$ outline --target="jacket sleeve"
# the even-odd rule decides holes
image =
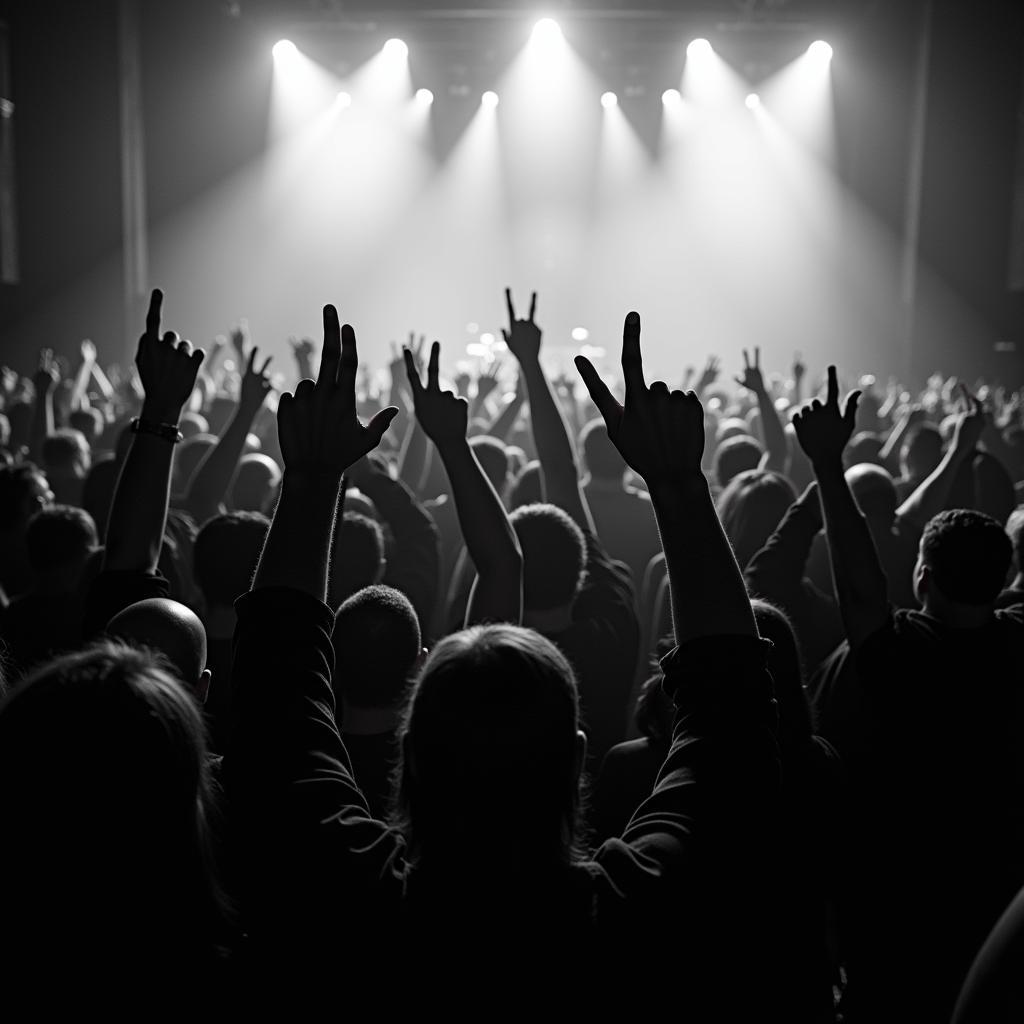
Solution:
[[[747,566],[745,576],[750,593],[786,608],[799,600],[807,562],[815,536],[820,532],[820,514],[802,502],[794,502],[789,508],[777,528]]]

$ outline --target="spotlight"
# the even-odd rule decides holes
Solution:
[[[583,342],[587,340],[589,336],[589,331],[584,327],[574,327],[571,332],[571,336],[574,341]]]
[[[489,90],[483,93],[481,97],[481,103],[484,107],[493,109],[496,108],[499,102],[499,98],[496,92]]]
[[[681,104],[682,98],[680,91],[674,88],[668,88],[662,94],[662,101],[665,106],[673,106]]]
[[[826,42],[822,40],[817,40],[810,45],[808,49],[808,55],[820,62],[826,64],[831,61],[833,54],[833,48]]]
[[[485,346],[489,346],[493,344],[495,340],[495,336],[492,333],[487,332],[480,334],[480,343]]]
[[[339,109],[346,109],[352,105],[352,96],[347,92],[343,91],[339,91],[336,98],[336,103]]]
[[[753,110],[760,106],[760,98],[758,94],[754,93],[749,93],[745,99],[745,104],[748,109]]]
[[[531,36],[531,41],[540,44],[548,44],[558,42],[562,37],[562,32],[560,27],[553,19],[545,17],[539,20],[534,27]]]
[[[434,94],[430,89],[424,88],[419,88],[415,94],[415,98],[418,103],[423,106],[430,106],[434,100]]]
[[[287,39],[283,39],[275,43],[272,49],[273,58],[280,60],[286,59],[297,55],[298,51],[294,43]]]
[[[710,56],[713,52],[713,48],[708,40],[704,38],[697,38],[690,42],[687,47],[687,56],[691,58],[698,58]]]
[[[601,95],[601,104],[606,109],[610,109],[616,106],[618,101],[615,92],[607,91]]]
[[[383,53],[388,57],[396,59],[405,59],[409,52],[407,44],[403,40],[396,38],[391,38],[384,43]]]

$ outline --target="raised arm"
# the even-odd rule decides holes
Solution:
[[[898,520],[908,522],[918,531],[922,531],[932,517],[945,509],[954,482],[964,462],[973,455],[986,427],[986,415],[980,401],[963,388],[964,393],[970,404],[971,411],[962,415],[956,424],[953,440],[938,466],[915,490],[898,509],[896,515]]]
[[[519,624],[522,614],[522,556],[516,536],[500,499],[481,468],[467,440],[468,405],[465,399],[456,397],[452,392],[441,392],[439,384],[439,343],[434,342],[431,348],[426,385],[422,383],[411,352],[406,348],[404,356],[416,417],[440,454],[450,481],[463,538],[478,575],[467,612],[466,624],[484,621],[504,621]]]
[[[173,332],[159,336],[163,292],[153,290],[144,332],[139,341],[136,360],[144,397],[141,415],[133,424],[134,436],[117,483],[109,515],[103,565],[105,571],[156,572],[166,522],[174,444],[180,436],[177,427],[182,409],[191,393],[205,353]]]
[[[754,362],[750,363],[747,350],[743,350],[744,367],[743,376],[735,378],[737,383],[751,391],[757,399],[766,450],[761,462],[760,468],[782,473],[786,470],[788,450],[783,424],[765,384],[760,366],[760,350],[755,346],[754,353]]]
[[[88,405],[87,390],[97,355],[95,346],[90,339],[83,339],[80,345],[80,363],[75,378],[70,398],[70,409],[74,411],[82,408]]]
[[[38,368],[33,376],[35,391],[29,445],[30,458],[38,464],[42,466],[42,449],[46,438],[54,432],[55,426],[53,403],[53,391],[61,379],[51,349],[42,349],[40,353]]]
[[[793,422],[800,445],[812,463],[819,486],[836,590],[847,637],[852,648],[857,647],[889,619],[886,578],[865,519],[858,509],[844,474],[842,453],[854,430],[859,391],[851,392],[841,412],[839,406],[836,368],[830,365],[825,405],[818,400],[794,417]]]
[[[648,389],[644,380],[640,343],[640,316],[632,311],[626,318],[623,335],[622,364],[625,382],[625,405],[619,404],[586,356],[576,356],[577,367],[608,428],[609,436],[629,466],[645,480],[651,495],[665,553],[673,607],[673,622],[678,645],[705,636],[730,635],[757,637],[757,629],[740,571],[717,515],[708,483],[700,467],[704,444],[703,408],[695,393],[670,392],[666,384],[657,380]]]
[[[323,603],[325,599],[330,551],[341,480],[345,470],[377,445],[398,410],[385,407],[365,426],[356,415],[355,386],[358,360],[354,330],[348,325],[340,327],[336,307],[324,306],[324,345],[318,381],[301,380],[292,394],[282,394],[278,409],[278,424],[281,450],[285,465],[281,495],[255,576],[253,590],[285,586],[305,593]]]
[[[489,425],[487,434],[505,442],[510,433],[526,400],[525,385],[521,372],[517,377],[516,386],[512,396],[501,409]]]
[[[253,422],[271,389],[268,370],[272,357],[268,357],[257,370],[256,363],[258,348],[254,347],[250,351],[240,385],[239,400],[234,413],[217,443],[196,469],[188,483],[182,505],[200,524],[217,514],[234,476]]]
[[[580,483],[575,453],[561,408],[540,364],[539,357],[542,333],[535,321],[536,293],[532,295],[528,319],[516,320],[510,289],[505,289],[510,328],[502,331],[506,344],[520,364],[520,372],[525,381],[530,405],[532,427],[548,500],[565,511],[586,534],[595,535],[595,529]]]

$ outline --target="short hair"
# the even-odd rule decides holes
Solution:
[[[216,394],[210,401],[204,412],[211,433],[218,436],[222,435],[228,423],[234,414],[238,403],[228,395]]]
[[[549,503],[535,503],[517,509],[509,516],[523,552],[523,595],[524,609],[543,610],[558,608],[572,602],[582,585],[586,560],[586,546],[584,536],[578,525],[561,509]]]
[[[238,511],[260,511],[266,503],[268,496],[274,493],[282,478],[281,469],[271,457],[260,453],[253,453],[242,456],[236,474],[231,486],[230,503]]]
[[[210,433],[210,428],[208,422],[205,417],[198,413],[189,411],[186,411],[181,414],[178,424],[179,429],[186,440],[197,435]]]
[[[942,457],[942,435],[938,429],[928,424],[923,424],[913,431],[903,444],[901,454],[902,461],[908,471],[913,475],[923,476],[935,469]]]
[[[761,599],[751,599],[751,606],[760,636],[770,641],[772,646],[768,654],[768,669],[772,676],[778,714],[778,735],[781,750],[784,760],[787,752],[794,751],[810,740],[813,734],[813,719],[811,706],[804,687],[801,650],[793,625],[783,610]]]
[[[758,468],[763,454],[763,448],[747,434],[730,436],[718,444],[713,459],[713,472],[719,487],[725,488],[739,473]]]
[[[200,464],[218,442],[218,438],[212,434],[198,434],[177,445],[174,453],[173,470],[177,488],[182,491],[186,489],[192,477]]]
[[[83,562],[98,545],[97,531],[92,517],[81,508],[65,505],[55,505],[38,511],[28,523],[25,538],[29,564],[35,574],[69,567]]]
[[[93,517],[99,536],[105,536],[109,513],[122,463],[114,456],[107,456],[92,463],[84,482],[81,499],[83,508]]]
[[[846,468],[861,464],[881,464],[880,457],[884,442],[878,434],[868,431],[859,431],[849,442],[843,452],[843,461]]]
[[[602,418],[592,420],[585,424],[580,433],[580,445],[585,467],[593,479],[621,481],[626,468],[626,463],[609,437],[607,427]]]
[[[335,531],[332,554],[331,572],[328,587],[328,601],[335,610],[350,596],[360,590],[379,581],[384,567],[385,547],[382,529],[376,521],[357,512],[345,512]]]
[[[67,428],[60,428],[47,436],[42,443],[42,454],[43,462],[47,470],[66,472],[88,467],[88,462],[91,449],[85,435],[79,430]]]
[[[45,479],[45,474],[32,462],[22,462],[12,465],[0,467],[0,529],[11,529],[35,513],[37,507],[31,500],[38,479]]]
[[[270,525],[268,518],[259,512],[237,511],[217,515],[206,521],[200,529],[194,543],[193,558],[194,577],[208,606],[229,606],[249,590]]]
[[[940,513],[931,519],[925,528],[920,544],[920,558],[929,571],[939,592],[950,601],[973,606],[983,606],[995,601],[1004,585],[1012,554],[1011,542],[1004,528],[992,517],[973,510],[955,509]]]
[[[202,718],[192,698],[153,655],[106,640],[40,667],[0,705],[0,812],[4,833],[19,838],[5,853],[5,865],[19,881],[8,888],[5,925],[37,935],[42,927],[60,933],[66,925],[81,939],[83,922],[104,934],[137,934],[147,955],[169,955],[171,963],[208,958],[215,953],[215,939],[224,909],[213,862],[209,820],[214,804]]]
[[[1024,508],[1019,508],[1012,513],[1007,521],[1006,532],[1011,542],[1014,557],[1018,572],[1024,572]]]
[[[750,438],[751,434],[747,421],[739,417],[726,417],[716,423],[714,433],[716,444],[720,444],[734,437]]]
[[[421,633],[416,612],[406,596],[394,588],[378,584],[366,587],[345,600],[337,611],[332,638],[335,652],[334,690],[339,701],[343,696],[354,707],[391,707],[399,701],[406,689],[421,649]]]
[[[469,444],[484,473],[498,494],[502,495],[505,486],[509,468],[508,457],[504,443],[492,436],[484,434],[471,437]]]
[[[723,527],[732,547],[741,571],[745,568],[773,533],[796,498],[796,494],[789,480],[778,473],[761,470],[749,470],[736,475],[718,498],[718,511]]]
[[[73,410],[68,417],[68,422],[70,426],[81,433],[90,444],[99,439],[105,428],[105,419],[99,409],[92,407]]]
[[[867,519],[879,519],[891,524],[895,517],[898,504],[898,496],[895,484],[890,474],[883,468],[872,463],[861,463],[849,467],[844,474],[858,508]]]
[[[572,771],[576,754],[579,707],[576,681],[567,659],[552,642],[531,630],[509,624],[472,627],[444,638],[429,655],[413,688],[401,730],[402,744],[395,822],[407,838],[413,860],[429,849],[462,847],[466,834],[478,835],[486,845],[513,831],[531,853],[556,862],[573,860],[580,794]]]
[[[4,414],[0,412],[0,448],[5,448],[10,444],[11,436],[11,426],[8,417]]]
[[[543,477],[539,460],[531,460],[524,465],[515,477],[509,494],[509,506],[512,511],[524,506],[544,502]]]

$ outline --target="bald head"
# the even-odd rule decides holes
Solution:
[[[107,625],[106,632],[108,636],[125,641],[133,646],[147,647],[164,655],[186,685],[204,700],[209,677],[206,671],[207,643],[205,628],[196,614],[186,606],[176,601],[163,598],[155,598],[136,602],[115,615]]]
[[[895,516],[898,501],[894,481],[886,470],[876,465],[868,463],[860,463],[849,468],[844,475],[858,507],[864,516],[870,520],[884,520],[891,524]]]

